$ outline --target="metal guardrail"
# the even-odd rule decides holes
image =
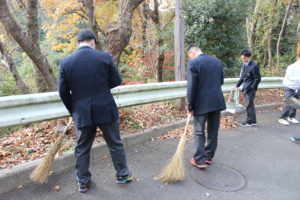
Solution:
[[[50,92],[48,93],[43,93],[22,95],[14,96],[0,97],[0,128],[24,124],[69,116],[68,112],[61,101],[57,92]],[[186,93],[187,81],[180,81],[178,82],[171,82],[157,83],[133,85],[121,86],[112,89],[112,93],[119,108],[144,104],[186,97]],[[282,87],[282,82],[283,78],[279,77],[264,77],[259,85],[259,88],[278,88]],[[235,85],[239,78],[227,78],[222,88],[223,92],[230,91]]]

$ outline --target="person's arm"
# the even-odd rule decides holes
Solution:
[[[61,65],[59,69],[59,78],[58,91],[62,101],[69,112],[72,116],[72,97],[70,89],[62,64],[62,62],[61,61]]]
[[[260,72],[259,65],[255,65],[254,69],[253,70],[254,80],[251,86],[251,89],[257,90],[258,86],[259,82],[260,84],[261,78]]]
[[[237,88],[240,87],[240,86],[243,82],[243,78],[244,64],[241,69],[240,75],[240,79],[238,81],[236,85]]]
[[[115,87],[120,85],[122,81],[122,80],[117,68],[112,59],[111,56],[109,56],[110,62],[109,61],[110,66],[109,71],[110,75],[109,73],[109,86],[111,89]]]
[[[188,68],[188,85],[187,89],[188,105],[188,109],[189,111],[193,111],[194,109],[195,97],[195,93],[197,86],[197,72],[192,63],[190,62],[189,61]]]

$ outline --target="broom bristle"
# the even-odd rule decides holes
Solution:
[[[182,180],[185,176],[184,165],[184,151],[186,140],[186,134],[184,134],[181,138],[178,146],[176,151],[168,165],[167,165],[163,168],[161,174],[156,178],[160,180],[161,180],[165,183],[170,183]]]
[[[52,146],[49,152],[43,160],[35,169],[31,174],[30,177],[31,180],[35,182],[42,183],[40,184],[46,183],[51,169],[54,158],[57,152],[60,148],[62,144],[63,136],[61,133],[60,135]]]
[[[187,130],[191,114],[189,114],[187,120],[184,132],[181,137],[175,153],[170,161],[168,165],[167,165],[163,168],[161,174],[155,178],[161,180],[165,183],[170,183],[182,180],[185,176],[184,165],[184,152],[187,134]]]

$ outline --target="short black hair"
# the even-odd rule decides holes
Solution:
[[[251,57],[252,55],[251,51],[247,49],[245,49],[241,51],[240,54],[241,55],[248,57]]]
[[[96,37],[95,33],[92,30],[86,29],[83,30],[81,30],[78,34],[77,39],[78,43],[84,41],[89,41],[93,39],[94,39],[96,43]]]
[[[190,44],[187,49],[188,53],[192,48],[196,48],[200,49],[200,47],[196,44]]]

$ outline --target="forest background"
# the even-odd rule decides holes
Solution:
[[[55,91],[57,87],[57,74],[60,63],[60,59],[76,51],[76,35],[81,29],[88,28],[93,30],[97,35],[98,44],[97,49],[109,52],[113,57],[123,78],[123,84],[133,84],[171,81],[175,81],[174,38],[174,19],[175,13],[174,0],[70,0],[66,1],[58,0],[0,0],[0,96]],[[222,61],[226,77],[239,77],[241,63],[239,57],[239,52],[246,48],[252,50],[254,60],[260,65],[262,76],[284,76],[286,67],[295,61],[300,38],[299,34],[300,28],[299,18],[300,14],[300,0],[183,0],[183,17],[185,25],[185,44],[199,44],[204,52],[217,57]]]

